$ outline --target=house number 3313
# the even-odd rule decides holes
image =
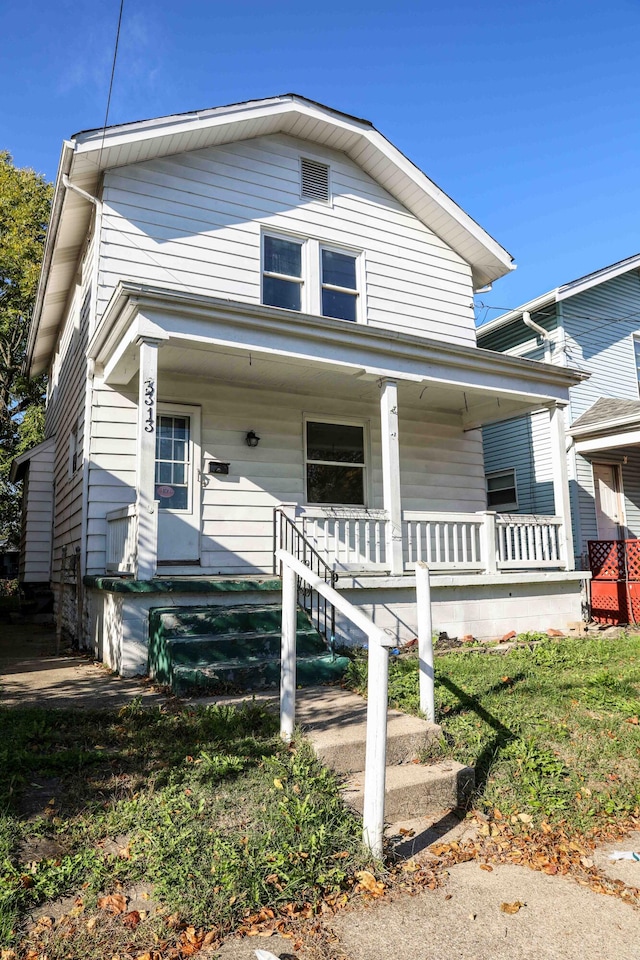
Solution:
[[[152,378],[145,380],[144,398],[145,396],[144,402],[148,409],[145,419],[145,432],[154,432],[155,426],[155,382]]]

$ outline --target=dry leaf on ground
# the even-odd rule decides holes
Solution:
[[[504,902],[500,904],[500,909],[503,913],[510,914],[516,914],[526,904],[521,901],[516,901],[511,903]]]

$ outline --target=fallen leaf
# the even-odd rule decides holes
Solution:
[[[274,778],[273,782],[275,787],[279,790],[283,790],[284,788],[282,780],[279,778]]]
[[[523,823],[528,824],[532,822],[534,818],[530,815],[525,813],[520,813],[517,815],[519,820]]]
[[[97,917],[94,916],[89,919],[86,923],[86,928],[90,933],[94,929],[97,923]]]
[[[628,719],[627,717],[626,722],[634,725],[638,725],[640,722],[638,716],[634,716],[629,718]]]
[[[140,913],[136,910],[132,910],[123,916],[122,921],[125,926],[131,929],[135,929],[139,924],[141,920]]]
[[[127,902],[126,898],[120,894],[114,894],[112,895],[108,895],[98,899],[97,904],[100,909],[106,910],[113,915],[117,915],[124,912],[126,908]]]
[[[526,904],[521,901],[516,901],[511,903],[505,902],[500,903],[500,910],[504,913],[512,915],[517,913]]]
[[[375,896],[381,896],[384,890],[384,885],[381,881],[377,881],[373,874],[366,870],[356,872],[356,877],[359,882],[359,888],[365,890]]]
[[[482,863],[479,865],[481,870],[488,872],[493,872],[493,867],[490,865],[486,863]]]

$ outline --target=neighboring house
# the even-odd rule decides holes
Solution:
[[[577,566],[588,567],[588,542],[640,537],[640,405],[639,386],[640,332],[640,255],[635,255],[564,285],[478,328],[478,346],[515,356],[547,360],[560,366],[576,367],[590,373],[590,378],[571,387],[566,416],[568,434],[567,457],[571,496],[573,532]],[[548,513],[551,501],[554,450],[550,440],[547,414],[542,412],[483,429],[488,502],[515,513]]]
[[[279,581],[273,577],[274,508],[282,504],[310,545],[340,574],[339,589],[400,641],[416,634],[414,564],[427,559],[433,571],[434,628],[490,636],[507,628],[561,626],[580,617],[581,576],[573,571],[564,458],[555,456],[553,516],[514,528],[486,508],[481,426],[543,407],[551,411],[554,450],[566,449],[561,405],[581,374],[477,349],[472,306],[473,290],[506,274],[512,266],[509,254],[367,122],[293,95],[285,96],[79,133],[64,143],[28,353],[30,374],[49,373],[45,444],[31,452],[31,471],[44,454],[55,457],[47,491],[25,496],[26,552],[32,530],[39,558],[54,558],[42,576],[69,594],[64,617],[79,609],[79,637],[124,674],[146,670],[149,611],[162,606],[278,599]],[[79,555],[84,581],[59,575],[63,552]],[[54,526],[31,525],[31,512],[52,501]],[[339,639],[358,639],[358,632],[339,622]]]

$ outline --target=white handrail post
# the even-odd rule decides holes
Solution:
[[[293,736],[295,717],[296,679],[296,636],[297,614],[297,578],[296,573],[288,564],[283,564],[282,577],[282,623],[281,646],[280,717],[280,735],[285,742],[289,742]]]
[[[419,691],[420,707],[429,722],[435,723],[434,664],[433,652],[430,577],[429,566],[420,560],[416,565],[416,589],[418,632],[419,670]]]
[[[549,409],[550,432],[553,469],[553,480],[555,512],[562,521],[559,531],[560,557],[566,570],[573,570],[575,565],[568,474],[564,407],[555,402]]]
[[[370,637],[368,648],[368,688],[365,775],[363,816],[363,842],[375,857],[382,858],[383,848],[386,762],[388,679],[388,649],[382,646],[377,639]]]
[[[495,511],[484,511],[479,513],[483,518],[482,537],[482,541],[484,561],[484,571],[489,575],[497,572],[496,526],[496,515]]]

